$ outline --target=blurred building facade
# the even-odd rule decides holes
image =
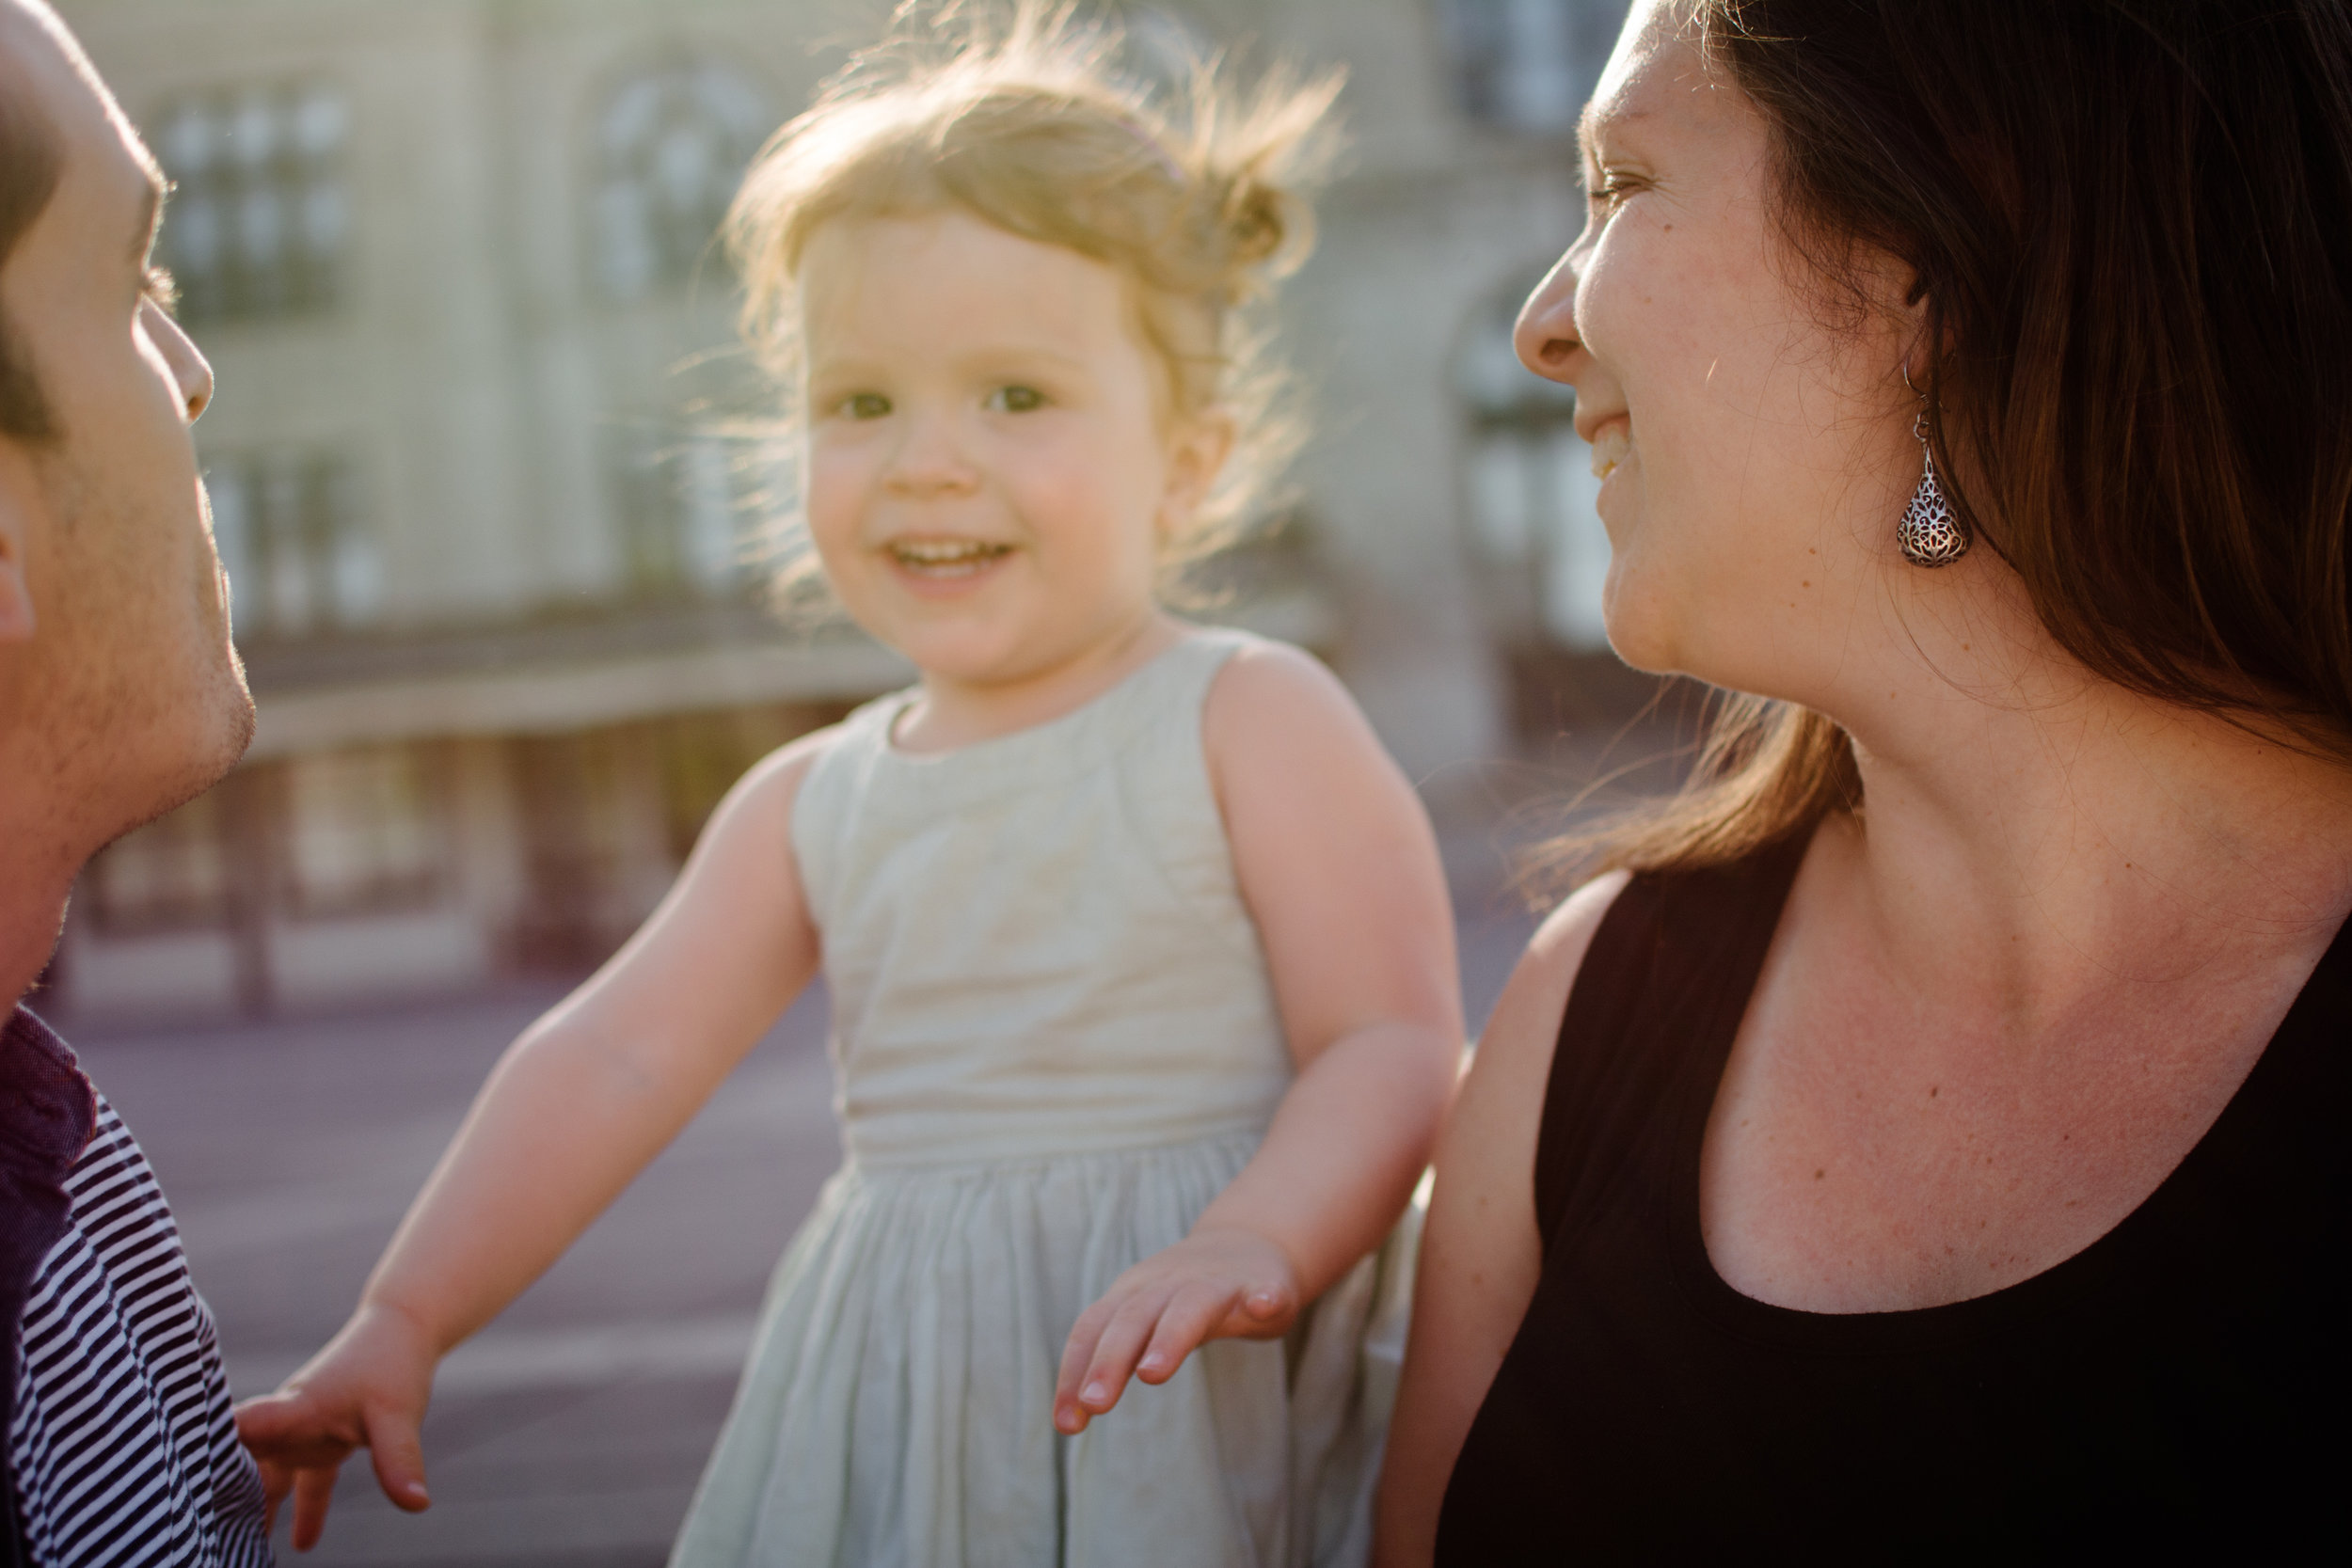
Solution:
[[[198,436],[262,724],[248,761],[215,792],[108,849],[77,893],[51,997],[80,1014],[265,1010],[467,987],[516,967],[577,967],[608,953],[660,896],[718,796],[763,752],[907,679],[905,666],[837,621],[779,620],[760,603],[764,531],[789,467],[742,425],[761,389],[733,344],[733,283],[709,241],[746,159],[881,15],[854,0],[57,0],[175,182],[162,248],[221,389]],[[1590,676],[1606,681],[1597,611],[1606,555],[1569,399],[1517,368],[1508,341],[1516,304],[1582,221],[1572,129],[1625,8],[1622,0],[1173,0],[1123,7],[1143,51],[1245,46],[1347,71],[1352,155],[1322,205],[1322,246],[1289,295],[1285,329],[1317,392],[1323,433],[1302,461],[1294,526],[1235,564],[1234,614],[1330,657],[1405,765],[1438,795]]]

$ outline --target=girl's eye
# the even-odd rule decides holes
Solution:
[[[1024,386],[1008,386],[997,389],[990,395],[987,405],[992,411],[1016,414],[1034,411],[1044,404],[1045,400],[1042,394],[1034,388]]]
[[[877,393],[862,392],[852,394],[843,399],[837,406],[842,414],[854,420],[868,420],[882,418],[892,412],[892,404],[887,397]]]

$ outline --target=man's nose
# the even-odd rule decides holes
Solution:
[[[208,361],[175,320],[158,305],[151,300],[146,306],[150,337],[163,355],[178,387],[190,421],[199,419],[213,400],[215,378]]]
[[[1514,347],[1518,358],[1534,373],[1553,381],[1565,382],[1572,378],[1576,352],[1581,347],[1575,323],[1577,278],[1572,251],[1563,257],[1525,303],[1514,328]]]

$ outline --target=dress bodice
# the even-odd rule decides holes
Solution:
[[[852,1163],[868,1167],[1028,1158],[1147,1147],[1264,1129],[1292,1073],[1257,933],[1243,901],[1203,750],[1201,713],[1211,683],[1246,635],[1200,629],[1085,705],[1044,724],[934,756],[898,751],[891,735],[914,693],[889,695],[853,713],[804,778],[794,810],[792,838],[832,995],[837,1107]]]

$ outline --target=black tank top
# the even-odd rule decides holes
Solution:
[[[1721,871],[1635,878],[1618,895],[1591,943],[1566,1006],[1543,1112],[1534,1179],[1544,1260],[1539,1287],[1463,1448],[1442,1504],[1437,1561],[1451,1568],[1570,1561],[1698,1560],[1759,1547],[1836,1560],[2022,1560],[2249,1547],[2282,1539],[2325,1558],[2349,1542],[2347,1460],[2346,1149],[2352,1147],[2352,947],[2340,932],[2237,1095],[2176,1170],[2109,1234],[2049,1271],[1984,1297],[1920,1310],[1835,1316],[1776,1307],[1738,1293],[1714,1272],[1699,1229],[1699,1161],[1704,1126],[1803,848],[1791,843]]]

